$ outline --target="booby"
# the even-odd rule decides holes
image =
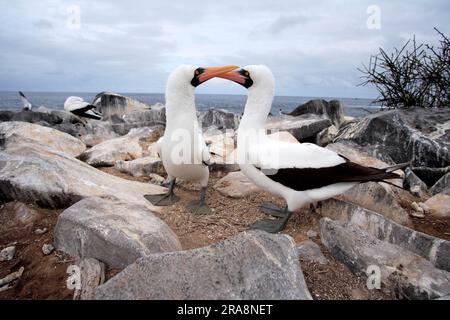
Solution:
[[[95,109],[95,105],[91,104],[90,104],[82,99],[82,98],[74,96],[69,96],[66,100],[64,104],[64,109],[80,117],[83,117],[92,119],[101,120],[102,118],[102,114]]]
[[[23,104],[23,110],[27,110],[32,111],[33,106],[28,100],[24,94],[23,92],[19,91],[19,93],[21,100]]]
[[[371,181],[382,181],[401,177],[392,171],[409,166],[408,163],[382,169],[367,167],[352,162],[335,152],[310,143],[293,144],[288,142],[275,141],[267,137],[265,129],[266,120],[270,110],[274,94],[274,76],[268,67],[260,65],[252,65],[226,73],[220,77],[233,81],[247,88],[248,96],[243,115],[238,129],[237,148],[238,161],[241,171],[252,181],[261,188],[285,199],[287,205],[283,210],[272,204],[262,204],[261,209],[265,212],[277,218],[257,221],[249,227],[273,233],[283,230],[294,211],[308,204],[327,199],[343,193],[359,183]]]
[[[210,67],[206,68],[184,65],[175,69],[170,75],[167,81],[165,94],[166,106],[166,126],[164,135],[157,143],[157,149],[170,182],[168,194],[159,195],[146,195],[145,198],[153,204],[159,206],[171,205],[179,200],[174,191],[176,178],[201,183],[201,193],[199,201],[191,202],[187,207],[190,212],[196,214],[211,214],[211,209],[206,205],[205,200],[209,174],[209,166],[210,154],[202,135],[201,125],[199,126],[196,112],[194,91],[196,87],[208,80],[237,68],[236,66]]]

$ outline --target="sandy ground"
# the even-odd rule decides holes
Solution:
[[[72,291],[66,289],[66,268],[74,261],[58,252],[46,256],[41,252],[42,244],[53,242],[53,232],[60,210],[48,210],[34,207],[44,217],[32,225],[6,229],[5,222],[9,214],[4,208],[0,208],[0,249],[15,243],[17,249],[16,256],[11,262],[0,262],[0,278],[24,265],[25,269],[23,276],[15,288],[0,293],[0,299],[72,299]],[[206,216],[195,216],[184,210],[187,204],[199,197],[198,186],[186,183],[176,187],[175,193],[182,199],[173,206],[165,208],[157,215],[169,225],[178,236],[184,249],[199,248],[223,240],[248,229],[248,225],[267,216],[259,211],[258,205],[264,201],[271,201],[283,206],[282,200],[264,192],[259,192],[242,199],[234,199],[223,196],[211,187],[225,174],[220,172],[213,172],[211,176],[207,202],[214,210],[213,214]],[[391,299],[381,291],[368,291],[365,286],[365,280],[356,276],[344,265],[333,259],[318,237],[311,239],[321,246],[322,251],[330,261],[327,266],[309,262],[300,261],[309,288],[314,299]],[[318,231],[320,216],[308,209],[295,213],[283,233],[290,235],[299,243],[307,239],[306,232],[310,230]],[[415,229],[450,240],[450,221],[427,218],[414,220]],[[102,168],[101,170],[126,179],[144,182],[150,181],[147,177],[135,178],[119,172],[113,168]],[[48,233],[41,235],[34,234],[35,228],[48,228]],[[119,271],[117,270],[107,270],[107,280]]]

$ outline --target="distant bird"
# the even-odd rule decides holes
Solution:
[[[24,94],[23,92],[19,91],[19,93],[21,100],[23,104],[23,110],[27,110],[32,111],[33,106],[28,100]]]
[[[177,178],[202,184],[200,199],[189,204],[187,208],[193,214],[208,214],[212,212],[205,202],[206,193],[209,176],[209,168],[210,154],[202,135],[202,128],[198,123],[194,93],[197,86],[210,79],[237,68],[237,66],[211,67],[206,68],[184,65],[175,69],[170,75],[167,82],[165,95],[166,105],[166,126],[164,135],[157,143],[157,149],[170,181],[168,194],[158,195],[145,195],[146,199],[156,206],[168,206],[180,200],[174,193],[174,187]]]
[[[66,100],[64,104],[64,109],[80,117],[88,118],[92,119],[101,120],[102,118],[102,114],[96,110],[94,105],[90,104],[82,99],[82,98],[74,96],[69,96]]]
[[[248,97],[238,130],[237,147],[237,152],[240,168],[245,175],[258,186],[285,199],[287,205],[283,210],[270,203],[261,205],[262,211],[278,218],[258,221],[249,227],[275,233],[284,229],[293,212],[308,204],[327,199],[343,193],[361,182],[376,181],[401,178],[392,171],[406,167],[409,163],[381,169],[359,165],[332,151],[310,143],[295,144],[287,142],[275,141],[267,137],[264,129],[267,116],[271,108],[274,92],[274,78],[270,69],[261,65],[253,65],[232,71],[220,77],[234,81],[248,89]]]

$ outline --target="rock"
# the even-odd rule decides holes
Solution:
[[[159,139],[160,131],[149,128],[140,128],[138,129],[133,129],[125,136],[105,141],[96,145],[85,152],[79,157],[81,160],[95,167],[108,166],[114,166],[116,162],[120,160],[125,161],[137,159],[143,157],[143,147],[147,150],[149,142],[153,142]]]
[[[313,114],[322,115],[329,119],[334,126],[339,129],[345,120],[344,115],[344,108],[341,102],[337,100],[333,100],[329,102],[322,100],[311,100],[304,104],[299,106],[293,110],[290,114],[292,116],[298,116],[311,113]]]
[[[347,265],[354,273],[365,276],[369,266],[374,266],[380,269],[381,282],[384,286],[384,290],[388,290],[392,294],[401,299],[434,299],[450,294],[450,273],[436,268],[428,261],[400,247],[377,239],[354,225],[335,221],[324,217],[320,222],[320,231],[322,241],[335,258]]]
[[[24,271],[24,267],[20,267],[20,269],[19,270],[8,275],[1,279],[0,280],[0,292],[5,291],[9,289],[14,288],[22,276],[22,275]]]
[[[48,231],[47,228],[42,228],[44,229],[39,228],[35,230],[34,233],[38,235],[40,235],[44,234]]]
[[[438,217],[444,217],[449,218],[450,216],[450,195],[444,194],[437,194],[426,201],[425,203],[429,208],[431,214]]]
[[[6,203],[3,210],[8,215],[8,219],[5,223],[5,227],[12,228],[16,227],[20,224],[25,226],[30,225],[41,218],[41,215],[37,211],[30,208],[24,204],[19,202],[10,202]]]
[[[64,152],[75,157],[79,155],[85,151],[86,147],[84,143],[68,134],[61,132],[57,130],[30,123],[12,121],[10,122],[6,122],[0,123],[0,135],[3,139],[7,139],[13,135],[30,140],[34,141],[47,146],[57,151]]]
[[[412,167],[411,169],[421,180],[427,184],[427,186],[431,187],[435,184],[443,177],[448,173],[450,173],[450,166],[446,166],[448,167],[439,168],[423,167]]]
[[[405,171],[405,178],[403,183],[404,187],[405,188],[409,190],[414,196],[421,198],[425,197],[427,194],[427,186],[423,181],[418,178],[410,168],[406,168]]]
[[[448,173],[447,173],[440,179],[431,187],[430,192],[434,195],[438,194],[439,193],[443,193],[449,195],[450,195],[450,172]]]
[[[214,187],[219,193],[225,196],[233,198],[243,198],[253,193],[260,191],[260,189],[252,182],[240,171],[236,172],[230,172],[224,177],[217,181]]]
[[[308,237],[309,238],[314,238],[318,236],[318,233],[315,231],[311,229],[309,230],[308,230],[306,234]]]
[[[328,263],[329,262],[326,258],[321,251],[319,246],[311,240],[307,240],[302,242],[297,246],[297,248],[300,260],[308,261],[311,262],[315,262],[323,265]]]
[[[423,208],[419,206],[416,202],[412,202],[411,204],[411,208],[415,211],[419,213],[422,213],[423,215],[424,211]]]
[[[203,128],[215,127],[219,130],[226,129],[237,129],[240,121],[240,115],[221,109],[211,108],[206,111],[199,114],[199,124],[200,122]]]
[[[88,198],[79,202],[65,210],[60,216],[55,229],[55,247],[60,250],[72,256],[79,258],[91,257],[103,262],[114,268],[123,268],[132,263],[138,258],[153,253],[181,250],[181,246],[177,237],[167,225],[153,214],[147,207],[116,199]]]
[[[326,148],[331,150],[346,157],[351,161],[365,166],[378,168],[380,169],[385,168],[390,166],[390,164],[378,159],[370,154],[367,149],[360,146],[353,142],[349,141],[342,141],[327,145]],[[402,187],[402,183],[401,179],[397,179],[389,181],[397,186]],[[404,177],[404,172],[401,170],[394,171],[401,177]]]
[[[407,108],[375,113],[368,116],[356,123],[348,125],[341,130],[336,141],[349,140],[372,149],[374,154],[383,154],[388,156],[396,163],[411,162],[412,166],[416,167],[421,166],[433,168],[438,168],[450,166],[450,142],[444,130],[439,130],[440,126],[448,122],[450,118],[450,109],[446,108],[440,109],[412,108]],[[426,180],[422,177],[413,169],[413,170],[424,182],[428,184]]]
[[[355,225],[377,239],[397,245],[426,259],[438,268],[448,271],[450,271],[450,241],[448,241],[425,234],[403,226],[390,220],[379,214],[363,208],[349,202],[342,201],[335,199],[330,199],[322,202],[318,212],[323,216],[346,223]]]
[[[117,138],[119,135],[115,132],[111,123],[105,121],[101,121],[89,120],[86,125],[82,128],[80,128],[76,134],[82,142],[86,144],[86,146],[91,147],[101,143],[105,141]]]
[[[326,119],[316,115],[310,114],[306,114],[296,117],[287,115],[277,116],[273,116],[268,118],[266,124],[266,129],[268,133],[280,131],[287,131],[293,135],[297,140],[301,142],[306,139],[311,139],[315,140],[316,135],[323,130],[331,125],[330,119]]]
[[[425,216],[423,212],[424,211],[414,211],[410,213],[411,216],[417,218],[421,218],[419,219],[425,218]]]
[[[165,174],[164,168],[162,162],[159,158],[149,157],[145,157],[129,161],[124,161],[120,160],[115,162],[115,168],[124,173],[131,175],[135,177],[147,176],[151,173],[158,173]]]
[[[119,178],[100,171],[64,153],[58,152],[43,146],[37,146],[31,139],[30,142],[10,143],[0,148],[0,201],[10,201],[15,200],[27,203],[35,203],[41,207],[60,208],[65,208],[86,197],[101,196],[111,196],[131,202],[138,203],[151,207],[150,203],[142,196],[146,194],[160,194],[165,192],[164,188],[146,183],[141,183]]]
[[[157,174],[151,173],[150,175],[149,173],[150,183],[160,185],[164,182],[165,178]]]
[[[137,110],[126,114],[119,118],[115,117],[115,122],[113,119],[112,127],[115,132],[121,135],[124,135],[130,132],[131,129],[147,127],[156,127],[154,126],[164,127],[166,122],[165,115],[165,107],[162,105],[153,105],[150,110]]]
[[[246,231],[222,242],[198,249],[150,255],[140,259],[98,288],[95,293],[95,299],[132,300],[175,299],[179,300],[230,299],[236,300],[311,299],[298,260],[298,255],[294,241],[291,237],[284,235],[276,235],[258,231]]]
[[[54,250],[54,246],[51,244],[44,244],[42,247],[42,251],[44,255],[48,255],[52,253]]]
[[[81,289],[80,296],[81,300],[91,300],[93,297],[95,288],[104,283],[105,279],[105,268],[104,264],[95,259],[91,258],[86,258],[88,259],[84,259],[80,262],[81,280]]]
[[[422,202],[419,202],[418,205],[423,211],[423,212],[428,214],[431,213],[431,208],[429,206]]]
[[[268,138],[283,142],[287,142],[292,143],[299,144],[299,141],[290,133],[286,131],[280,131],[270,134],[267,135]]]
[[[317,134],[316,141],[315,143],[320,146],[325,146],[332,142],[338,133],[338,129],[333,125],[329,127],[324,129],[320,132]]]
[[[101,112],[104,117],[114,114],[122,115],[135,110],[149,109],[151,107],[149,105],[136,100],[116,93],[106,92],[102,92],[97,94],[93,101],[93,103],[98,111]]]
[[[401,207],[394,196],[391,191],[391,187],[374,182],[369,182],[357,185],[338,197],[337,198],[342,200],[351,202],[365,208],[381,214],[387,218],[406,226],[410,226],[411,224],[408,213]]]
[[[5,248],[0,251],[0,262],[9,261],[13,259],[16,251],[16,247],[14,246],[10,246]]]

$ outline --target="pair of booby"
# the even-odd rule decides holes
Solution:
[[[273,75],[270,69],[261,65],[252,65],[218,76],[238,83],[248,89],[248,96],[243,115],[238,129],[237,148],[238,161],[241,170],[250,180],[263,189],[284,199],[287,205],[283,210],[272,204],[268,203],[261,206],[262,210],[277,218],[258,221],[249,227],[273,233],[283,230],[294,211],[303,207],[308,204],[327,199],[338,195],[363,182],[376,181],[380,182],[386,179],[397,179],[401,177],[392,171],[406,167],[409,163],[402,164],[382,169],[363,166],[353,162],[335,152],[310,143],[293,144],[288,142],[275,141],[267,137],[265,127],[267,117],[271,109],[274,93],[275,84]]]
[[[175,69],[169,76],[166,86],[165,96],[166,102],[166,126],[164,135],[157,143],[157,149],[170,182],[168,193],[160,195],[145,195],[146,199],[156,206],[165,206],[173,204],[180,199],[174,194],[174,188],[177,178],[201,183],[201,193],[199,201],[194,201],[188,205],[188,210],[195,214],[208,214],[212,212],[205,202],[207,186],[209,178],[209,168],[210,154],[203,137],[201,127],[198,123],[195,104],[195,88],[208,80],[226,73],[239,67],[236,66],[210,67],[206,68],[184,65]]]
[[[102,114],[96,110],[96,106],[85,101],[81,97],[71,96],[66,99],[64,105],[64,109],[69,112],[80,117],[88,118],[98,120],[102,120]]]

